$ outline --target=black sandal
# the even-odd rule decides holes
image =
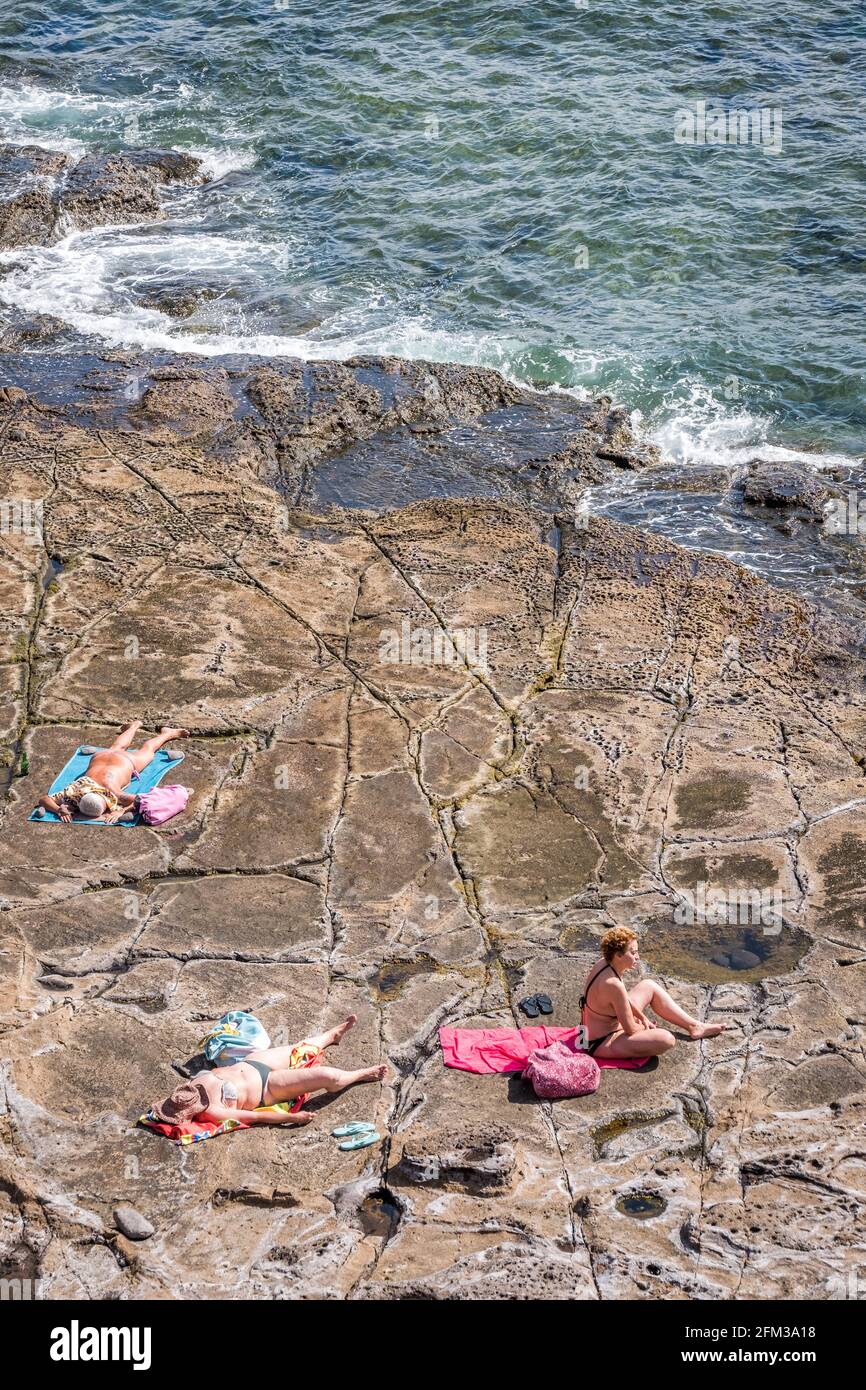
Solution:
[[[519,1002],[518,1006],[529,1018],[535,1018],[539,1016],[539,1009],[536,1005],[536,996],[529,996]]]
[[[544,994],[539,994],[535,996],[535,1001],[542,1014],[549,1015],[553,1013],[553,1005],[550,997]]]

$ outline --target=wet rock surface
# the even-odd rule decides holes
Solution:
[[[609,404],[531,399],[489,372],[373,358],[349,364],[146,361],[128,354],[50,363],[5,356],[0,497],[42,502],[42,527],[0,534],[0,737],[5,777],[0,875],[0,1248],[2,1273],[32,1271],[49,1297],[244,1296],[298,1298],[750,1298],[829,1297],[862,1258],[866,995],[866,699],[861,631],[727,563],[604,519],[576,523],[570,500],[629,448]],[[519,1076],[478,1076],[443,1068],[437,1028],[516,1026],[518,999],[541,989],[556,1001],[555,1024],[571,1024],[599,935],[616,923],[635,926],[654,972],[695,1015],[728,1023],[720,1038],[679,1042],[652,1074],[606,1071],[595,1095],[542,1105]],[[294,1041],[353,1010],[359,1022],[332,1057],[343,1066],[389,1062],[389,1082],[313,1103],[314,1125],[238,1133],[182,1150],[133,1126],[138,1114],[172,1087],[209,1023],[230,1007],[254,1007],[276,1043]],[[190,727],[182,778],[194,793],[184,817],[157,830],[33,825],[26,815],[78,744],[102,745],[132,712],[154,727],[171,719]],[[762,932],[677,953],[677,910],[701,882],[711,891],[779,890],[784,920],[778,937]],[[409,486],[437,430],[446,478],[463,468],[463,490],[394,509],[395,458]],[[375,1121],[382,1144],[341,1153],[329,1130],[351,1118]],[[341,456],[349,489],[369,458],[365,506],[324,505]],[[470,659],[435,660],[434,636],[484,632]],[[133,1206],[155,1232],[135,1245],[114,1230],[115,1208]],[[650,1193],[653,1219],[635,1220],[622,1195]],[[734,964],[738,948],[761,963]]]
[[[0,145],[0,249],[51,245],[74,229],[84,230],[95,226],[158,221],[166,217],[159,189],[167,184],[204,182],[200,161],[192,156],[163,150],[128,150],[121,154],[87,154],[79,159],[33,146]]]
[[[743,484],[743,493],[745,502],[775,508],[800,508],[816,519],[822,519],[824,504],[838,493],[838,489],[827,485],[801,466],[756,460],[748,465]]]
[[[201,304],[218,296],[219,291],[214,289],[192,287],[183,284],[170,283],[154,287],[139,301],[144,307],[152,308],[177,319],[186,319],[192,316]]]

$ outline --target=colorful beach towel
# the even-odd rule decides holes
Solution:
[[[478,1074],[504,1073],[524,1070],[530,1053],[555,1041],[562,1041],[578,1052],[579,1027],[565,1028],[536,1025],[522,1028],[478,1029],[440,1028],[439,1034],[444,1060],[446,1066]],[[622,1059],[606,1059],[595,1056],[600,1068],[610,1067],[640,1071],[649,1058]]]
[[[178,1145],[191,1145],[222,1134],[251,1127],[249,1122],[241,1120],[228,1120],[220,1123],[207,1121],[193,1120],[178,1125],[161,1122],[149,1111],[138,1118],[137,1124],[162,1135]],[[301,1042],[293,1048],[289,1061],[290,1068],[304,1069],[313,1066],[322,1056],[322,1050],[307,1042]],[[307,1092],[291,1102],[284,1102],[273,1106],[257,1107],[264,1110],[281,1111],[292,1113],[302,1109],[309,1097]]]
[[[183,761],[184,754],[171,754],[161,748],[142,772],[138,774],[123,789],[127,794],[136,795],[152,790],[160,783],[167,773]],[[73,782],[86,774],[92,758],[92,745],[81,745],[49,788],[50,795],[61,792]],[[32,811],[28,819],[37,823],[63,824],[55,813],[41,809]],[[106,825],[105,821],[74,817],[71,824]],[[136,812],[132,818],[114,823],[125,827],[136,826],[140,821],[140,815]],[[90,748],[91,752],[84,752],[84,748]]]

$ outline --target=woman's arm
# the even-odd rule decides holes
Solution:
[[[641,1030],[646,1025],[635,1017],[627,991],[621,981],[610,980],[608,987],[611,992],[608,996],[608,1000],[613,1005],[617,1019],[625,1034],[630,1036]]]
[[[240,1120],[252,1125],[279,1125],[289,1123],[305,1124],[312,1120],[312,1115],[302,1111],[293,1113],[275,1110],[258,1110],[251,1111],[219,1105],[211,1105],[201,1118],[220,1123],[231,1119]]]

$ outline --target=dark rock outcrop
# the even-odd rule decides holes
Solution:
[[[67,327],[62,320],[52,316],[39,314],[28,316],[21,314],[13,314],[4,324],[0,325],[0,352],[11,352],[23,348],[30,348],[35,344],[43,345],[63,337],[68,332]]]
[[[822,517],[824,504],[838,492],[803,467],[795,464],[770,462],[755,460],[749,464],[743,483],[743,497],[746,502],[772,508],[798,508],[818,520]]]
[[[166,217],[160,198],[160,187],[175,182],[203,182],[201,160],[172,151],[129,151],[122,154],[88,154],[76,161],[69,156],[29,146],[20,147],[0,146],[0,249],[32,245],[50,245],[75,228],[83,230],[97,226],[157,221]]]
[[[156,149],[125,149],[122,156],[124,162],[146,173],[157,182],[166,185],[178,183],[185,184],[196,184],[206,182],[208,177],[204,172],[202,162],[198,157],[180,151]]]
[[[170,283],[152,289],[138,301],[144,307],[156,309],[174,318],[185,319],[192,316],[201,303],[218,297],[220,292],[214,289],[197,287],[175,283]]]

